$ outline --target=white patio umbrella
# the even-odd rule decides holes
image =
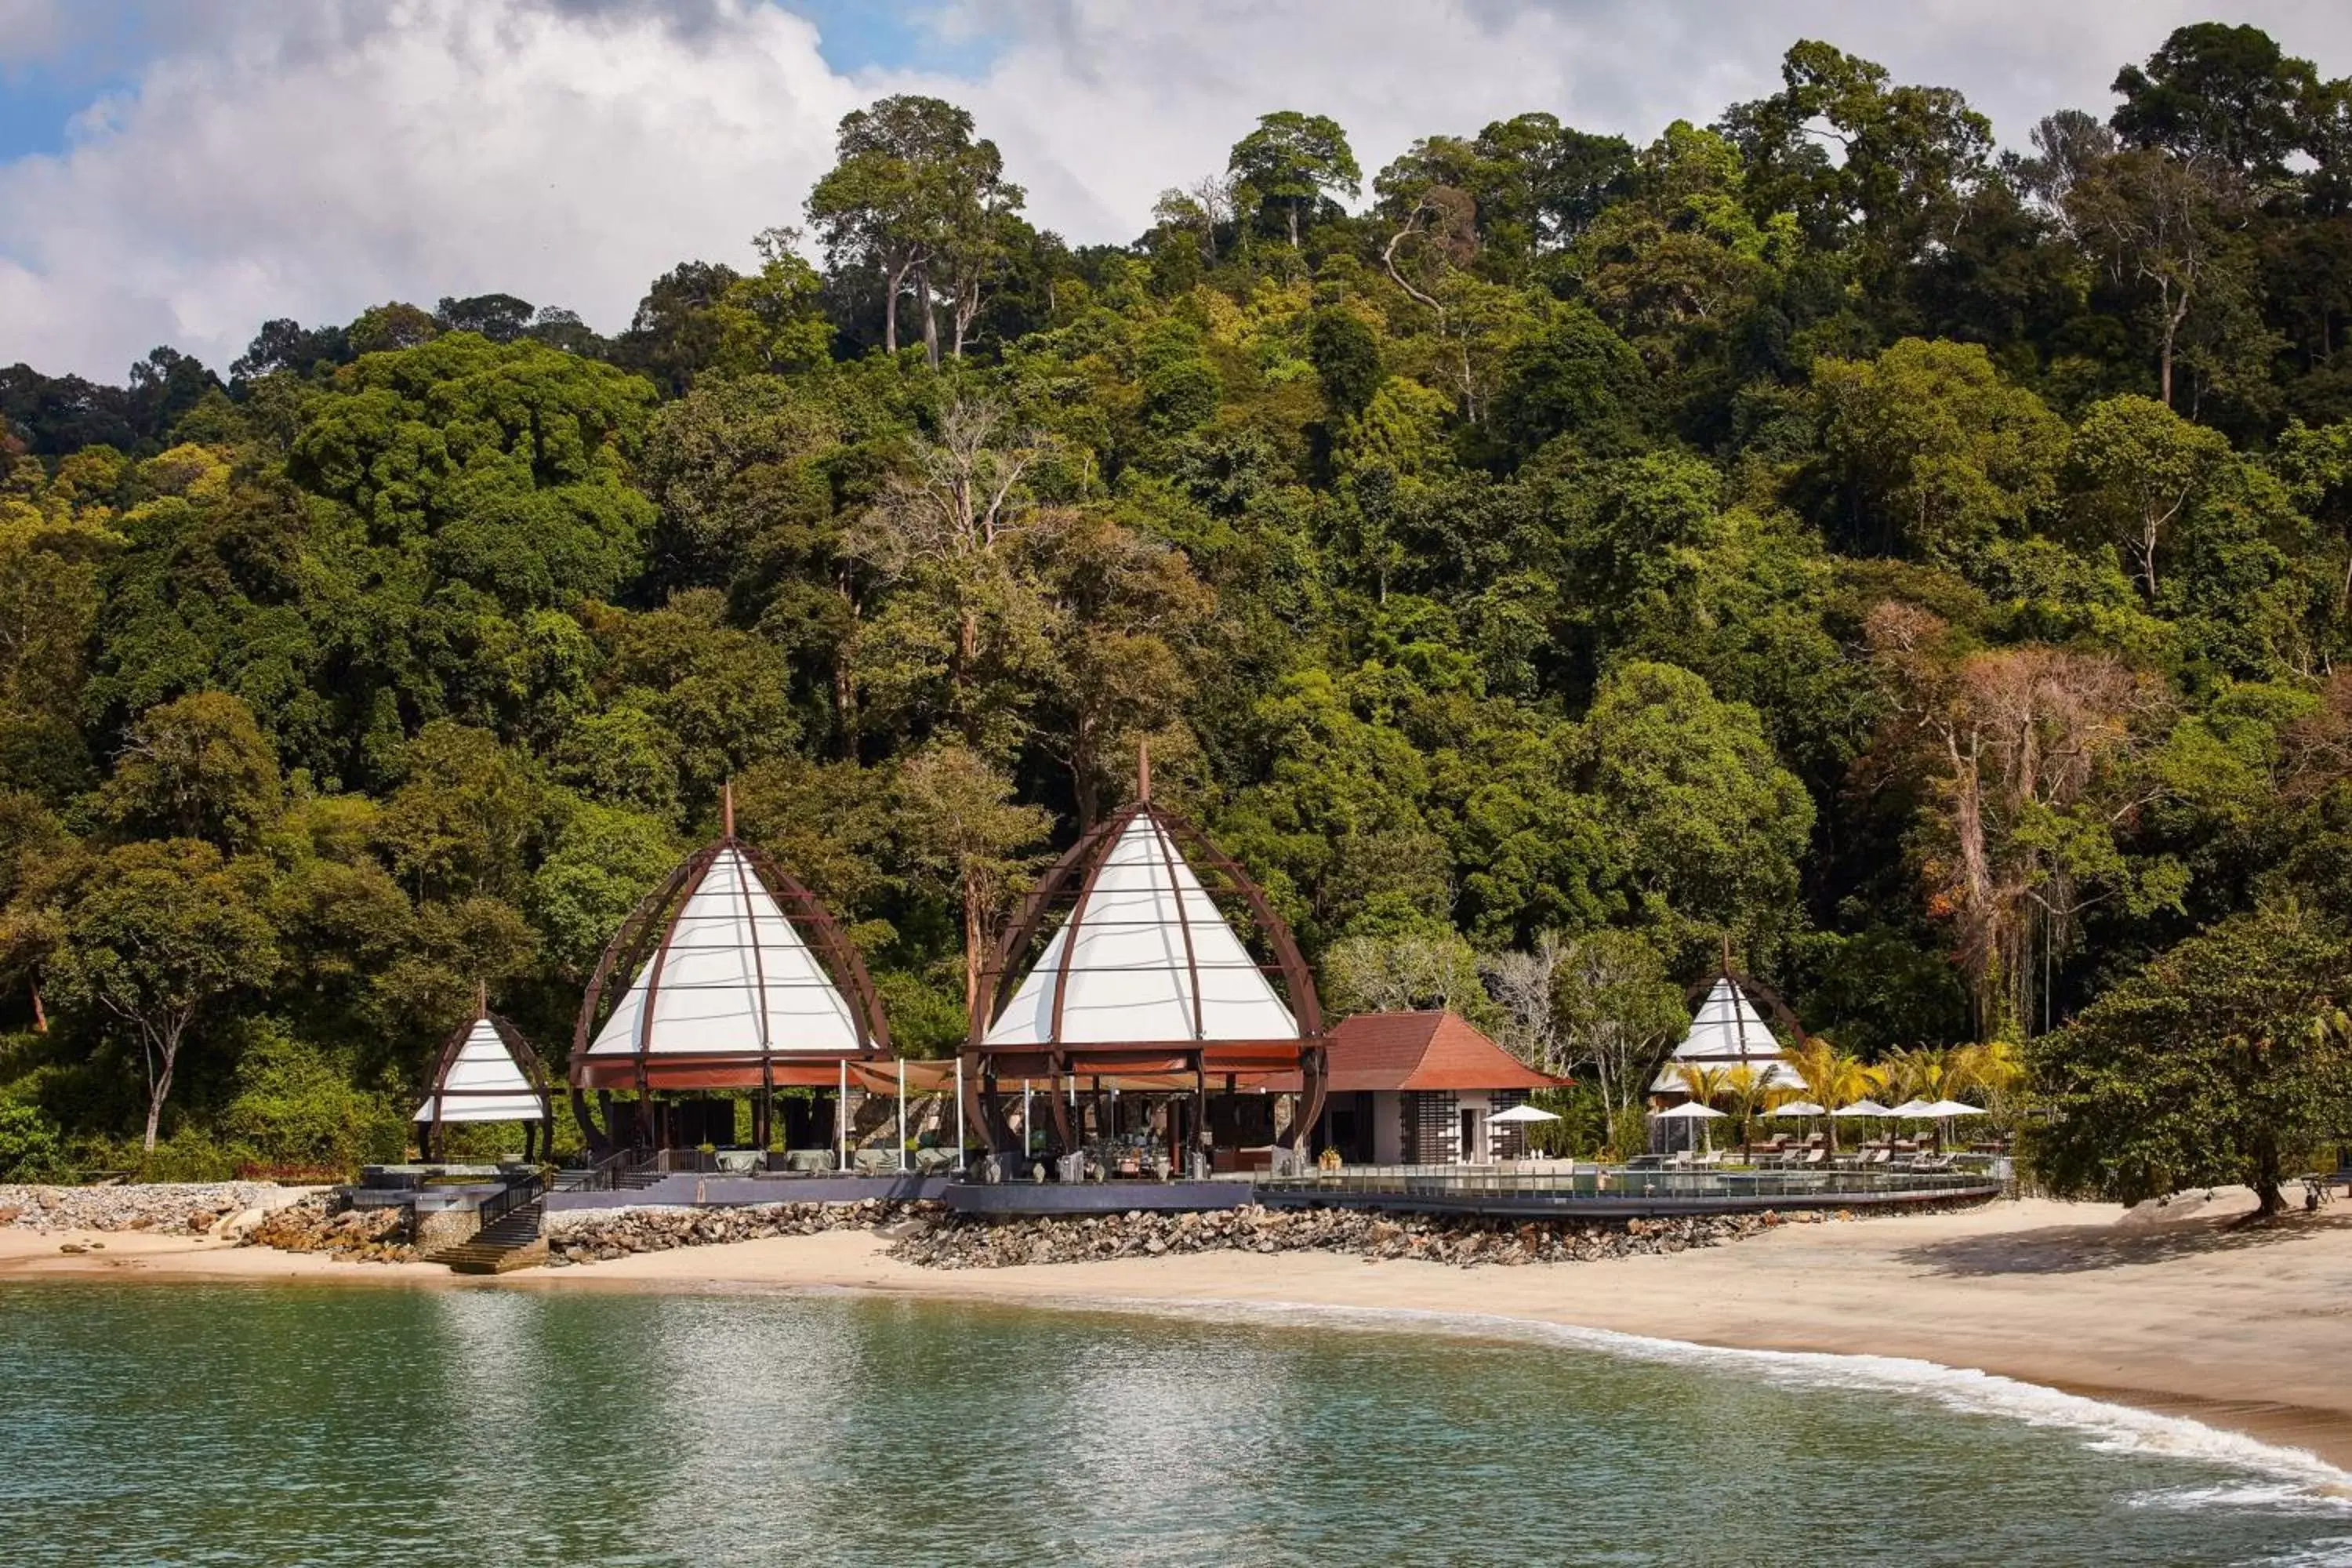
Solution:
[[[1770,1117],[1797,1119],[1819,1117],[1827,1114],[1823,1107],[1807,1100],[1798,1100],[1783,1104],[1766,1112]]]
[[[1897,1113],[1891,1109],[1873,1100],[1865,1099],[1837,1110],[1830,1114],[1837,1118],[1869,1117],[1885,1118]]]
[[[1893,1109],[1889,1114],[1896,1118],[1914,1119],[1932,1119],[1936,1114],[1933,1103],[1916,1097]]]
[[[1723,1119],[1726,1113],[1695,1100],[1687,1100],[1666,1109],[1650,1113],[1654,1120],[1685,1122],[1694,1124],[1706,1121]],[[1695,1126],[1692,1136],[1696,1136]]]
[[[1488,1127],[1525,1127],[1560,1120],[1557,1114],[1528,1104],[1517,1104],[1486,1118],[1485,1124]],[[1523,1155],[1528,1152],[1523,1142],[1519,1152]]]
[[[1958,1117],[1978,1116],[1989,1114],[1983,1108],[1948,1099],[1937,1101],[1926,1107],[1922,1114],[1937,1121],[1937,1152],[1941,1153],[1948,1136],[1948,1121]]]

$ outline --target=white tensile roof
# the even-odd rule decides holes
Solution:
[[[855,1054],[863,1048],[850,1008],[793,922],[781,910],[740,848],[730,843],[722,847],[672,921],[666,950],[656,952],[632,982],[589,1047],[590,1056],[635,1056],[643,1044],[648,1055],[714,1056],[730,1055]],[[649,1027],[646,1010],[648,991],[655,997]]]
[[[1685,1064],[1726,1070],[1744,1065],[1757,1068],[1773,1088],[1801,1088],[1801,1079],[1784,1058],[1780,1046],[1738,986],[1727,976],[1719,977],[1700,1005],[1686,1037],[1665,1062],[1652,1087],[1652,1092],[1681,1092],[1685,1088],[1678,1068]]]
[[[984,1047],[1293,1040],[1299,1037],[1296,1020],[1154,816],[1141,810],[1119,832],[1069,921],[1056,931],[1005,1009],[984,1037]],[[1059,1035],[1053,1029],[1056,990],[1063,992]]]
[[[549,1114],[545,1103],[528,1079],[488,1016],[477,1017],[443,1078],[413,1119],[419,1123],[537,1121]],[[435,1113],[436,1099],[440,1102],[437,1119]]]

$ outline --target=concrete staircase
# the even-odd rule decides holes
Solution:
[[[429,1260],[445,1264],[455,1273],[489,1275],[545,1264],[549,1253],[542,1231],[543,1202],[535,1201],[511,1210],[466,1241],[432,1254]]]

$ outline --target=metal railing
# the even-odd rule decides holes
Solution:
[[[553,1190],[566,1192],[614,1191],[616,1173],[625,1167],[632,1156],[626,1150],[611,1154],[586,1166],[557,1171],[552,1184]]]
[[[1524,1171],[1462,1165],[1401,1165],[1346,1168],[1283,1176],[1261,1176],[1256,1184],[1263,1192],[1301,1196],[1396,1197],[1443,1203],[1496,1198],[1549,1200],[1565,1207],[1582,1202],[1648,1201],[1749,1204],[1773,1198],[1818,1204],[1843,1198],[1882,1199],[1980,1192],[1999,1183],[1988,1174],[1965,1172],[1911,1173],[1869,1169],[1739,1170],[1677,1171],[1592,1167],[1564,1171]]]
[[[500,1191],[483,1200],[478,1206],[479,1226],[485,1230],[511,1213],[539,1200],[545,1193],[545,1180],[540,1172],[517,1173]]]

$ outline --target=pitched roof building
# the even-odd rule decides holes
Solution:
[[[1527,1066],[1457,1014],[1446,1010],[1353,1015],[1332,1029],[1328,1043],[1328,1095],[1314,1145],[1336,1150],[1346,1163],[1388,1164],[1473,1163],[1516,1156],[1526,1151],[1523,1129],[1488,1126],[1487,1118],[1525,1101],[1530,1092],[1568,1082]]]

